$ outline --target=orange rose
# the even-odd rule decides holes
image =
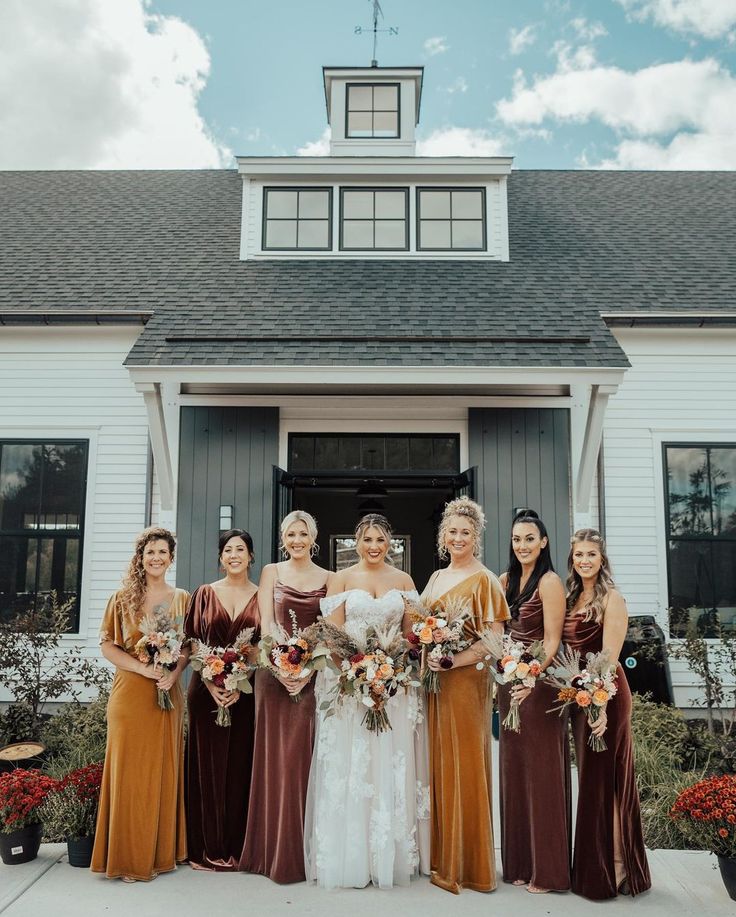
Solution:
[[[529,674],[530,668],[528,664],[520,661],[516,668],[515,673],[518,677],[523,679],[525,677]]]
[[[220,658],[215,656],[216,657],[208,657],[207,661],[207,665],[213,675],[216,675],[222,673],[225,667],[223,662]]]
[[[379,675],[383,678],[388,678],[392,676],[394,671],[392,666],[387,663],[385,663],[380,666],[379,671]]]
[[[540,675],[541,671],[541,665],[536,661],[529,664],[529,674],[536,678]]]
[[[568,702],[575,699],[577,693],[575,689],[571,687],[567,687],[559,689],[557,699],[564,702]]]
[[[502,669],[510,662],[514,661],[514,656],[506,654],[508,655],[503,656],[500,661],[500,665]]]
[[[592,699],[594,706],[601,707],[605,705],[609,699],[608,692],[602,688],[598,688],[593,694]]]
[[[420,643],[427,644],[433,643],[433,632],[431,626],[426,626],[422,628],[419,634]]]
[[[591,696],[589,692],[583,690],[579,690],[575,696],[575,700],[578,706],[583,707],[588,707],[591,703]]]
[[[436,626],[436,618],[431,616],[430,616],[425,619],[425,626],[428,627],[432,629]]]

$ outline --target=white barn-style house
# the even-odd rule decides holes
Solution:
[[[396,529],[395,557],[422,587],[436,563],[434,528],[444,503],[456,493],[472,493],[489,515],[484,559],[495,572],[505,568],[512,512],[521,506],[536,508],[549,526],[558,570],[563,567],[573,526],[599,525],[607,536],[616,578],[633,614],[653,614],[667,630],[667,608],[695,608],[703,627],[736,622],[736,173],[696,172],[513,171],[511,157],[417,157],[414,150],[423,79],[422,67],[323,68],[331,147],[328,157],[240,157],[234,171],[0,172],[0,616],[8,617],[54,590],[77,599],[72,636],[95,655],[101,612],[125,569],[136,533],[153,520],[178,533],[177,583],[188,588],[215,576],[218,531],[237,524],[253,533],[259,566],[275,557],[278,519],[291,506],[311,510],[320,524],[320,563],[335,566],[350,560],[353,523],[367,508],[385,511]],[[673,672],[677,703],[691,704],[692,679],[677,667]]]

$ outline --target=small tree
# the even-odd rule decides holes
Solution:
[[[71,601],[59,606],[55,592],[51,594],[47,608],[30,610],[15,617],[12,621],[0,623],[0,685],[10,692],[13,699],[5,713],[0,716],[0,733],[3,743],[40,738],[46,704],[61,699],[78,704],[83,691],[90,688],[101,688],[108,685],[110,677],[108,670],[97,662],[85,658],[78,646],[65,648],[61,644],[62,637],[67,634]]]

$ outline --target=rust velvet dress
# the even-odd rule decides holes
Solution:
[[[440,673],[440,693],[427,695],[427,707],[430,759],[431,853],[431,883],[457,894],[463,887],[481,891],[492,891],[496,886],[495,856],[492,819],[491,752],[492,685],[490,673],[472,664]],[[480,630],[494,622],[502,622],[510,617],[503,591],[496,577],[486,569],[473,574],[441,595],[433,597],[425,591],[423,599],[438,615],[449,598],[467,600],[472,610],[472,620],[466,624],[466,636],[475,641]]]
[[[579,784],[572,877],[572,891],[593,901],[616,897],[617,891],[614,858],[614,808],[618,805],[624,866],[631,894],[635,895],[650,889],[651,881],[642,832],[639,798],[635,780],[631,725],[631,695],[622,667],[618,665],[617,693],[607,704],[607,728],[604,734],[607,750],[596,752],[587,744],[590,730],[584,713],[575,711],[572,716]],[[587,622],[579,615],[568,613],[563,630],[563,642],[582,653],[601,652],[603,625],[592,620]]]
[[[570,769],[568,746],[568,718],[546,713],[556,700],[557,690],[540,681],[520,706],[521,731],[517,733],[502,728],[500,736],[499,765],[502,864],[504,880],[510,882],[520,880],[548,890],[563,891],[570,889],[571,820]],[[529,600],[520,605],[518,617],[510,622],[510,636],[526,646],[544,637],[543,603],[537,589]],[[498,686],[498,701],[501,722],[510,710],[510,693],[507,686]]]
[[[220,871],[237,870],[246,828],[253,750],[255,701],[253,694],[244,694],[229,708],[233,722],[228,728],[216,724],[216,703],[198,674],[194,672],[188,689],[189,728],[187,746],[187,833],[190,864],[196,868]],[[258,626],[257,592],[233,620],[210,585],[203,585],[193,593],[187,610],[184,627],[186,636],[210,646],[226,647],[232,645],[241,629]]]
[[[126,876],[146,881],[172,869],[187,857],[184,812],[184,700],[179,681],[169,692],[175,709],[163,710],[158,706],[156,682],[138,673],[116,669],[107,709],[107,743],[91,870],[112,877]],[[141,617],[125,613],[117,593],[109,600],[100,629],[100,642],[111,641],[135,658],[134,646],[142,635],[137,626]],[[181,625],[189,596],[184,590],[176,589],[170,607],[171,616]]]
[[[282,684],[267,670],[257,672],[255,748],[247,830],[240,868],[245,871],[265,875],[279,884],[305,881],[304,845],[303,836],[306,796],[314,739],[315,717],[314,679],[301,691],[299,703],[293,701]],[[291,635],[293,626],[288,612],[293,609],[300,629],[313,624],[320,613],[320,600],[326,595],[326,585],[315,591],[299,591],[277,581],[274,587],[274,619]]]

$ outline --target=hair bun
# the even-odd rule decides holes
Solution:
[[[513,519],[513,524],[515,524],[523,519],[528,519],[541,520],[538,514],[535,510],[528,508],[524,508],[519,510],[518,510]]]

